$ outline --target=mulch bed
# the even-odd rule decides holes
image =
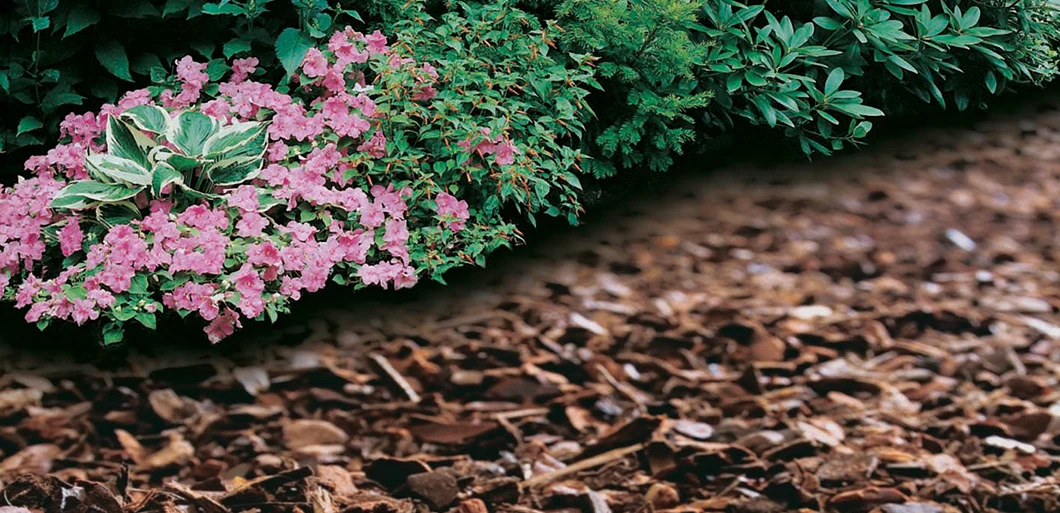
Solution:
[[[781,170],[739,169],[677,180],[670,192],[600,214],[587,226],[541,242],[489,271],[462,275],[462,283],[391,304],[316,305],[284,329],[209,350],[137,355],[105,368],[12,349],[0,357],[0,513],[51,512],[351,512],[707,512],[756,513],[800,511],[915,513],[1060,511],[1060,134],[1060,113],[1040,107],[1025,114],[987,120],[970,129],[919,132],[856,155]]]

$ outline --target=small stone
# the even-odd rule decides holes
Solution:
[[[645,500],[649,503],[653,505],[656,510],[673,508],[680,504],[680,497],[679,493],[674,487],[664,483],[655,483],[649,489],[645,495]]]
[[[342,445],[349,439],[346,432],[329,422],[321,420],[299,419],[284,426],[283,433],[286,446],[290,449],[299,449],[316,445],[329,445],[333,444]]]
[[[450,505],[455,499],[459,492],[456,480],[448,471],[437,470],[413,475],[407,477],[406,486],[413,497],[422,500],[434,511],[439,511]]]

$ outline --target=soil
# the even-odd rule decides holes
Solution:
[[[603,210],[582,227],[543,237],[483,270],[455,274],[450,287],[424,287],[414,293],[312,299],[276,328],[259,327],[214,349],[179,341],[140,344],[120,356],[84,363],[69,355],[9,343],[0,354],[0,512],[340,512],[361,513],[700,512],[760,513],[796,511],[915,513],[1060,511],[1060,119],[1055,96],[963,127],[921,130],[875,142],[871,150],[818,162],[777,167],[746,162],[719,172],[675,175],[665,190]]]

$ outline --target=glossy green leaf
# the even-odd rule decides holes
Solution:
[[[275,41],[275,52],[288,77],[292,76],[300,65],[309,49],[313,46],[313,41],[306,33],[294,28],[286,28]]]
[[[202,155],[203,146],[208,138],[219,130],[219,124],[217,120],[200,112],[184,111],[170,125],[170,130],[166,139],[187,155]]]
[[[128,124],[118,117],[112,116],[107,118],[106,141],[108,154],[117,157],[130,160],[138,164],[145,169],[150,165],[147,157],[149,149],[155,145],[144,133]]]
[[[125,81],[132,81],[128,57],[125,49],[116,39],[108,39],[98,42],[95,46],[95,54],[98,62],[114,76]]]
[[[121,116],[129,120],[138,128],[147,132],[158,134],[165,134],[168,132],[169,116],[168,112],[163,108],[155,105],[141,105],[130,108],[124,111]]]

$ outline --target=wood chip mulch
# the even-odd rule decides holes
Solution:
[[[1060,112],[1039,102],[1020,114],[990,118],[970,128],[922,131],[854,155],[783,169],[739,168],[677,179],[668,192],[608,210],[583,227],[534,244],[490,270],[462,275],[461,283],[383,304],[319,302],[281,329],[209,350],[133,355],[119,365],[76,364],[19,349],[0,353],[0,513],[228,513],[232,512],[383,513],[828,512],[832,513],[1060,512]]]

